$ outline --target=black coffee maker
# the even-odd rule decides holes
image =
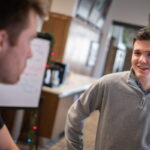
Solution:
[[[65,79],[67,75],[68,70],[68,66],[69,65],[58,62],[52,62],[49,67],[46,68],[44,79],[44,85],[51,87],[56,87],[64,83]]]

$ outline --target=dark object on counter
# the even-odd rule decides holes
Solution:
[[[67,73],[68,69],[68,66],[65,64],[57,62],[52,62],[50,66],[48,67],[47,68],[45,74],[44,81],[44,85],[51,87],[56,87],[64,83]]]

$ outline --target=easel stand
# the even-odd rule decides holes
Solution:
[[[22,125],[24,114],[24,110],[22,109],[20,110],[16,110],[16,114],[15,117],[14,122],[11,133],[13,138],[15,142],[17,142],[19,137]]]
[[[12,137],[14,140],[16,144],[19,138],[22,127],[23,120],[25,112],[25,109],[17,109],[16,112],[13,125],[11,132]],[[40,123],[41,119],[42,118],[37,118],[37,125],[38,129],[35,134],[35,149],[38,150],[39,142],[39,135]],[[33,108],[37,110],[37,116],[39,117],[40,115],[39,116],[40,112],[40,104],[41,104],[43,100],[43,96],[42,98],[41,96],[40,101],[39,107],[35,108]]]

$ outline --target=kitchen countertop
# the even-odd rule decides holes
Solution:
[[[72,72],[70,72],[66,78],[65,82],[61,85],[57,87],[53,87],[53,88],[47,86],[43,86],[42,91],[47,92],[54,93],[52,94],[57,94],[60,98],[71,95],[72,94],[73,94],[77,93],[82,92],[89,88],[90,85],[94,83],[97,79],[98,78],[95,78],[79,74]]]

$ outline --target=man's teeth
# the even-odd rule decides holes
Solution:
[[[137,66],[141,69],[149,69],[149,67],[145,66],[147,67],[143,66],[145,67],[141,66]]]

